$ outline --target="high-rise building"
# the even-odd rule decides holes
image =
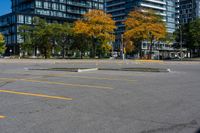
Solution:
[[[176,27],[176,4],[175,0],[166,0],[166,20],[167,30],[169,33],[173,33],[175,31]]]
[[[32,25],[32,21],[33,17],[39,17],[44,19],[48,22],[51,23],[56,22],[60,23],[67,22],[72,22],[77,19],[81,18],[81,16],[87,12],[92,9],[99,9],[103,10],[104,8],[104,0],[11,0],[12,4],[12,13],[7,14],[2,16],[0,16],[0,32],[5,36],[6,44],[8,48],[6,53],[13,54],[19,54],[19,45],[22,41],[20,36],[19,35],[17,30],[19,26],[23,24]]]
[[[125,20],[130,11],[132,10],[140,4],[141,0],[106,0],[106,11],[107,13],[112,15],[114,21],[115,19],[116,23],[117,29],[115,33],[116,35],[115,45],[114,45],[116,49],[119,49],[120,48],[121,40],[121,33],[122,35],[125,29],[125,27],[123,23]]]
[[[176,14],[175,7],[175,1],[173,0],[107,0],[106,3],[106,12],[112,14],[113,18],[116,22],[116,24],[118,28],[116,32],[117,36],[116,45],[118,47],[120,47],[120,37],[123,32],[124,32],[125,28],[124,24],[123,23],[130,11],[134,10],[134,9],[139,7],[147,9],[151,9],[155,11],[158,14],[162,16],[164,22],[166,22],[167,31],[172,34],[175,30],[175,12]]]
[[[173,33],[175,30],[175,22],[176,24],[175,20],[176,16],[175,17],[176,11],[176,4],[175,0],[142,0],[140,4],[140,7],[154,10],[156,13],[162,16],[164,22],[166,22],[167,32],[169,33]]]
[[[117,28],[116,33],[115,49],[118,50],[122,51],[123,49],[122,40],[121,36],[124,32],[125,30],[125,26],[123,23],[127,17],[130,12],[136,8],[150,9],[156,11],[154,12],[161,16],[163,20],[166,24],[167,31],[168,33],[172,33],[175,31],[176,25],[176,4],[175,0],[107,0],[106,3],[106,9],[107,13],[112,14],[113,19],[116,21]],[[164,43],[161,43],[156,46],[155,45],[155,50],[154,52],[157,57],[155,58],[159,58],[161,52],[172,50],[172,49],[169,45]],[[148,49],[148,42],[144,41],[143,42],[141,46],[142,51],[142,53],[146,54],[149,52]]]
[[[180,24],[184,24],[188,23],[193,20],[199,17],[200,17],[200,0],[178,0],[177,3],[177,9],[179,12],[179,22]]]

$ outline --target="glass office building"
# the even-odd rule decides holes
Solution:
[[[166,26],[169,33],[173,33],[175,30],[175,21],[176,15],[175,17],[176,12],[175,7],[176,5],[174,0],[107,0],[106,3],[106,12],[112,14],[113,18],[116,22],[118,28],[116,32],[117,36],[116,44],[118,48],[119,46],[120,48],[120,37],[123,32],[124,32],[125,28],[124,24],[123,23],[127,16],[130,11],[134,10],[134,8],[141,7],[147,9],[151,9],[155,11],[157,13],[162,16],[164,22],[166,22]]]
[[[179,12],[179,22],[180,24],[184,24],[188,23],[193,20],[200,17],[200,0],[178,0],[177,3],[177,9]]]
[[[113,18],[116,22],[117,27],[116,34],[116,40],[114,45],[115,47],[114,49],[122,54],[123,46],[121,42],[122,42],[121,36],[124,32],[125,30],[125,26],[123,23],[127,17],[130,11],[134,10],[136,8],[150,9],[153,10],[162,17],[163,20],[166,24],[167,32],[172,34],[175,31],[176,27],[176,1],[174,0],[107,0],[106,3],[106,12],[112,14]],[[153,47],[153,54],[154,52],[152,59],[163,59],[169,56],[170,51],[171,51],[175,50],[168,44],[163,43],[165,42],[156,42]],[[142,57],[148,54],[149,50],[148,48],[149,46],[149,42],[144,40],[141,44],[141,51],[140,56]]]
[[[166,20],[167,30],[169,33],[173,33],[175,31],[176,27],[176,4],[175,0],[166,0]]]
[[[92,9],[99,9],[104,10],[104,0],[11,0],[12,2],[12,13],[7,14],[2,16],[0,16],[0,31],[5,37],[7,48],[8,46],[6,53],[11,55],[12,54],[19,54],[19,45],[22,41],[21,38],[18,33],[18,27],[23,24],[32,25],[32,21],[33,17],[39,17],[44,19],[48,22],[51,23],[56,22],[60,23],[67,22],[72,22],[82,17],[82,15]]]
[[[121,48],[120,47],[121,41],[121,33],[122,35],[125,29],[125,27],[123,23],[125,20],[130,11],[132,10],[140,4],[141,0],[106,0],[106,11],[107,13],[112,15],[114,21],[115,20],[116,22],[117,30],[115,31],[116,37],[114,48],[117,49]]]

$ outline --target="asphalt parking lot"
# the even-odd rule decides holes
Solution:
[[[183,62],[144,62],[136,61],[90,60],[16,60],[8,59],[6,60],[0,60],[0,133],[195,133],[200,126],[200,62],[191,62],[187,61]],[[104,70],[84,72],[79,73],[66,71],[40,70],[46,68],[135,68],[163,68],[170,69],[172,72],[154,72],[120,71]]]

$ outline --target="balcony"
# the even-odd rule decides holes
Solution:
[[[107,10],[107,13],[110,13],[122,10],[124,11],[126,8],[124,7],[120,7],[122,8],[111,9],[113,10]]]
[[[165,11],[167,9],[164,7],[162,7],[148,4],[144,3],[141,3],[142,8],[143,7],[150,8],[152,9]]]
[[[91,8],[91,5],[88,3],[83,3],[77,2],[67,1],[67,3],[68,5],[80,7]]]
[[[125,1],[123,2],[113,3],[105,5],[107,6],[107,8],[114,6],[125,4],[126,2]]]
[[[82,15],[86,13],[86,11],[81,11],[77,10],[67,9],[68,14],[69,13],[78,14]]]

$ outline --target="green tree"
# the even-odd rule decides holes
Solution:
[[[21,53],[22,51],[23,55],[24,55],[27,51],[28,55],[33,54],[33,49],[35,48],[33,44],[32,34],[33,30],[33,27],[26,25],[21,25],[19,28],[19,33],[23,40],[23,41],[20,45]]]
[[[83,54],[88,51],[89,51],[92,45],[91,38],[90,39],[87,35],[80,33],[75,33],[72,39],[72,43],[71,48],[72,50],[80,52],[80,57],[83,58]]]
[[[199,23],[200,19],[195,19],[197,20],[194,20],[189,23],[183,25],[183,24],[179,26],[179,27],[174,33],[176,42],[177,42],[175,46],[176,48],[180,48],[180,39],[181,41],[180,36],[182,39],[182,46],[186,48],[190,51],[192,56],[193,56],[195,55],[195,51],[199,51],[200,51],[200,50],[198,50],[200,46],[199,47],[199,43],[200,45],[198,36],[199,32]],[[197,54],[200,56],[200,53],[198,52]]]
[[[73,35],[72,24],[68,23],[61,24],[55,23],[53,24],[50,25],[50,26],[52,34],[52,36],[53,40],[57,43],[56,44],[57,47],[61,47],[62,51],[62,56],[64,59],[66,54],[66,50],[68,50],[69,49],[71,45],[71,41],[70,40],[72,39]]]
[[[189,32],[189,24],[183,24],[185,25],[180,25],[179,28],[178,27],[174,33],[175,39],[175,40],[177,43],[175,47],[178,48],[180,48],[180,36],[182,36],[182,38],[183,46],[187,48],[192,49],[192,43],[190,42],[192,42]]]
[[[5,41],[3,36],[0,32],[0,55],[1,55],[5,52],[6,48],[5,45]]]
[[[33,31],[32,35],[33,35],[32,37],[34,45],[39,48],[40,52],[44,55],[45,59],[50,58],[52,49],[53,47],[52,34],[54,34],[51,28],[50,24],[48,24],[45,20],[38,18],[34,18],[34,26],[35,24]]]
[[[193,21],[189,24],[189,37],[191,38],[190,41],[191,41],[190,44],[192,48],[197,50],[199,52],[197,53],[199,57],[200,55],[200,18],[197,19]]]

